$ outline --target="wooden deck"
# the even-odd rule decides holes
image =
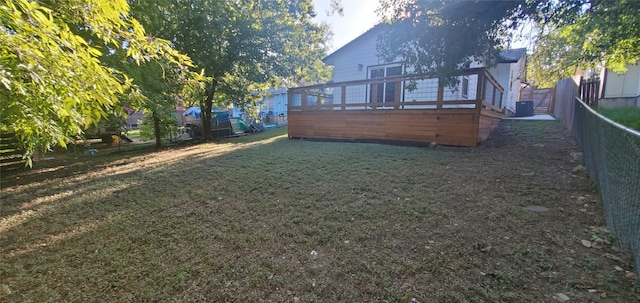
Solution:
[[[410,77],[398,77],[327,84],[323,85],[289,89],[288,133],[290,138],[337,140],[372,141],[426,145],[433,142],[443,145],[466,146],[474,146],[487,138],[503,116],[501,111],[503,89],[484,68],[462,71],[461,76],[473,75],[473,99],[461,99],[456,97],[456,90],[445,94],[445,88],[426,81],[434,79]],[[386,90],[389,100],[365,102],[379,95],[377,90]],[[420,91],[425,98],[415,99],[418,95],[407,88],[410,82],[419,83],[413,91]],[[420,87],[420,83],[436,91],[430,92]],[[404,101],[408,95],[412,97],[411,102]]]

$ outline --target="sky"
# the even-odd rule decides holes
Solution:
[[[327,17],[327,12],[331,11],[330,4],[331,0],[313,0],[317,15],[315,18],[316,23],[325,22],[330,26],[333,36],[333,41],[330,42],[329,54],[356,38],[371,28],[380,21],[375,11],[379,5],[379,0],[344,0],[340,1],[344,12],[343,16],[336,14]],[[529,47],[529,41],[524,37],[513,42],[511,48]]]
[[[315,19],[318,22],[324,22],[328,23],[333,33],[333,40],[330,44],[329,54],[331,53],[362,34],[377,24],[379,19],[375,11],[378,6],[378,0],[342,0],[341,3],[344,12],[343,16],[336,14],[328,17],[326,13],[330,11],[330,0],[313,0],[317,15]]]

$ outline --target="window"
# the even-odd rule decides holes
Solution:
[[[469,80],[467,76],[464,76],[462,80],[461,94],[463,99],[464,99],[468,98],[469,88]]]
[[[396,92],[396,83],[380,83],[378,84],[370,85],[369,90],[369,97],[368,99],[370,103],[377,102],[393,102]],[[369,79],[388,77],[402,75],[402,66],[398,64],[391,65],[383,66],[368,67],[368,75]]]

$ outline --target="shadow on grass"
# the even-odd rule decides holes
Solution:
[[[264,147],[277,141],[279,133],[274,132],[244,140],[244,144],[216,143],[174,148],[152,153],[145,151],[124,159],[109,157],[97,159],[95,163],[74,164],[26,171],[13,177],[23,178],[19,185],[3,186],[0,213],[2,220],[0,226],[0,242],[3,264],[21,264],[20,268],[1,266],[2,287],[8,286],[7,293],[0,292],[0,298],[11,294],[45,300],[70,299],[65,294],[72,290],[73,285],[83,285],[105,281],[109,271],[143,270],[148,264],[130,268],[129,260],[122,264],[125,268],[118,268],[96,261],[93,255],[104,250],[106,246],[114,248],[124,245],[130,250],[145,249],[136,242],[127,241],[132,235],[118,234],[124,228],[139,224],[150,215],[169,206],[188,203],[224,193],[211,192],[208,183],[224,181],[213,171],[224,169],[224,164],[217,166],[218,158],[238,159],[233,154]],[[134,230],[133,235],[145,238],[155,238],[148,226]],[[146,293],[144,288],[137,298],[152,298],[163,292],[154,287],[152,292]],[[37,266],[43,261],[47,264],[45,272],[34,272],[23,267]],[[69,283],[69,287],[42,283],[47,280],[54,284],[61,278]],[[20,279],[20,288],[11,282],[15,274],[27,279]],[[114,252],[108,249],[110,259],[128,251]],[[91,266],[93,274],[88,275],[80,267]],[[71,274],[80,270],[80,275]],[[106,291],[98,287],[95,291]],[[94,293],[102,296],[107,293]]]
[[[567,266],[567,258],[594,257],[589,267],[610,274],[611,263],[594,252],[578,251],[575,246],[586,225],[603,225],[592,191],[582,189],[589,181],[569,175],[568,153],[576,147],[572,142],[556,142],[551,152],[526,154],[533,149],[534,141],[524,139],[503,148],[453,149],[428,149],[372,144],[358,144],[285,140],[285,131],[278,130],[231,140],[132,155],[128,159],[105,158],[93,166],[75,166],[62,174],[2,188],[0,215],[0,301],[79,301],[83,300],[130,301],[292,301],[294,296],[304,301],[430,301],[548,301],[556,292],[579,292],[577,285],[596,283],[610,295],[628,299],[630,282],[611,275],[596,281],[585,281],[582,268]],[[521,207],[536,203],[553,210],[544,214],[525,212]],[[591,206],[587,213],[574,200],[580,195]],[[509,156],[496,157],[497,151]]]

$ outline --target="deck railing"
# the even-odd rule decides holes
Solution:
[[[417,75],[405,76],[396,76],[381,78],[331,83],[293,88],[289,89],[288,99],[288,108],[289,112],[324,110],[379,110],[392,109],[396,110],[417,109],[454,109],[459,108],[483,110],[503,114],[503,101],[504,89],[486,68],[474,68],[461,71],[455,76],[459,83],[453,88],[442,85],[438,78]]]

